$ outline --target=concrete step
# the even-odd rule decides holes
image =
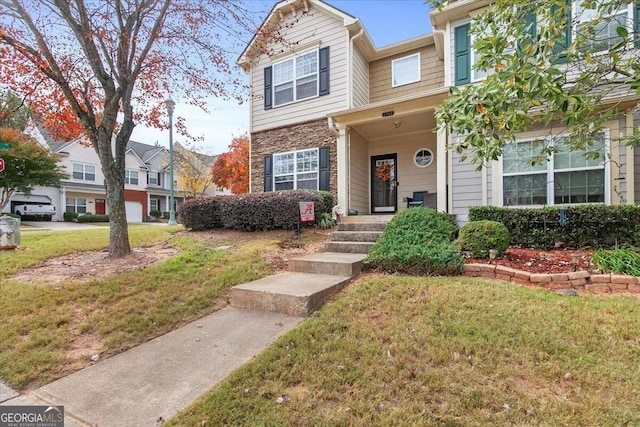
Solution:
[[[332,241],[359,242],[374,242],[382,235],[382,231],[336,231],[331,234],[330,239]]]
[[[324,244],[324,248],[326,252],[351,253],[368,254],[370,249],[374,244],[374,242],[349,242],[333,241],[329,241]]]
[[[348,223],[359,223],[363,222],[367,223],[372,222],[382,222],[387,223],[393,218],[394,214],[387,214],[383,215],[365,215],[345,216],[341,217],[341,222]]]
[[[384,231],[387,224],[386,222],[343,222],[341,221],[338,225],[338,231]]]
[[[339,290],[350,280],[351,276],[338,276],[322,274],[313,274],[290,272],[272,276],[235,286],[231,289],[231,303],[232,307],[258,310],[262,310],[286,314],[292,316],[308,316],[319,307],[332,295]]]
[[[289,259],[288,264],[288,268],[290,272],[294,272],[316,274],[325,274],[350,277],[356,276],[361,273],[362,261],[366,256],[365,254],[323,252],[296,258]]]

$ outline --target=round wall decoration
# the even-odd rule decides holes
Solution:
[[[432,164],[434,156],[432,151],[427,148],[421,148],[415,153],[414,158],[414,164],[419,167],[425,168]]]

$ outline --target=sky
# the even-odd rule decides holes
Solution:
[[[424,0],[324,0],[329,4],[361,20],[377,48],[381,47],[431,32],[429,17],[429,7]],[[181,105],[178,94],[171,97],[176,101],[175,116],[184,117],[190,133],[195,136],[204,135],[204,141],[190,143],[174,132],[174,142],[186,143],[201,152],[212,155],[226,152],[233,137],[249,132],[249,102],[239,105],[234,101],[227,101],[211,98],[208,103],[209,115],[196,108],[185,104]],[[137,125],[134,130],[131,140],[153,145],[157,143],[169,147],[169,132]],[[250,0],[256,9],[263,11],[264,16],[277,1],[261,0]],[[240,55],[240,50],[234,57],[235,59]]]

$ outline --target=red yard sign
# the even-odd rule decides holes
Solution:
[[[4,171],[5,167],[5,163],[3,159],[1,157],[0,160],[0,172]]]
[[[304,222],[314,222],[315,220],[314,207],[314,202],[299,202],[300,213],[301,221]]]

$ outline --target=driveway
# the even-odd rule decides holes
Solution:
[[[45,221],[21,221],[21,232],[36,231],[59,231],[82,230],[101,228],[109,228],[107,227],[101,227],[84,223],[65,222],[61,221],[60,222],[52,221],[49,222]]]

